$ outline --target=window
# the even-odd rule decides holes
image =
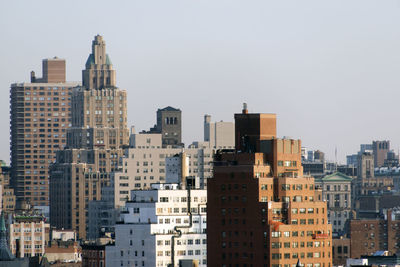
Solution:
[[[290,232],[289,231],[285,231],[284,233],[284,237],[290,237]]]
[[[168,202],[169,201],[168,197],[160,197],[160,202]]]
[[[282,235],[280,234],[282,233],[278,232],[273,231],[271,234],[271,238],[272,236],[273,238],[275,237],[279,237]]]

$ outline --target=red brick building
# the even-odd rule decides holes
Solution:
[[[214,178],[208,180],[208,242],[207,249],[209,266],[259,266],[288,267],[296,264],[299,259],[302,265],[309,267],[330,267],[332,262],[331,253],[331,226],[327,220],[327,204],[321,200],[321,191],[314,189],[314,179],[310,177],[304,177],[301,162],[301,140],[281,139],[276,139],[276,114],[248,114],[245,107],[242,114],[235,114],[236,140],[236,151],[221,151],[216,155],[214,169]]]

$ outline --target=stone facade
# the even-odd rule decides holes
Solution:
[[[72,94],[72,127],[68,130],[67,139],[68,147],[61,151],[57,151],[57,161],[51,168],[51,224],[58,228],[72,229],[77,231],[79,238],[85,238],[88,225],[87,215],[89,202],[93,200],[100,200],[103,187],[110,186],[110,181],[118,167],[119,160],[123,154],[123,149],[128,146],[129,132],[127,126],[127,112],[126,91],[118,89],[115,85],[115,74],[108,56],[105,51],[105,43],[101,36],[97,35],[93,41],[92,52],[86,63],[86,68],[83,72],[83,87],[75,88]]]
[[[352,213],[352,178],[338,172],[315,180],[315,186],[320,189],[322,189],[322,196],[324,201],[327,201],[328,211],[328,221],[332,224],[333,232],[341,234],[347,232],[348,228],[347,222],[351,219]]]

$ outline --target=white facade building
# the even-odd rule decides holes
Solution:
[[[179,265],[179,260],[191,259],[198,262],[199,266],[206,266],[207,260],[206,249],[207,245],[206,234],[206,214],[207,192],[202,189],[182,189],[176,184],[153,184],[150,190],[132,190],[131,195],[131,200],[126,203],[126,212],[121,214],[121,223],[115,225],[115,245],[106,247],[106,266],[169,266],[174,261],[174,267]]]

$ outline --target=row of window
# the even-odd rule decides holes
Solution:
[[[303,252],[299,253],[284,253],[283,256],[284,259],[287,259],[294,258],[292,259],[305,258],[306,255],[307,257],[308,258],[325,258],[325,252],[307,252],[307,254]],[[282,259],[282,253],[272,253],[271,257],[272,259],[273,260]],[[327,257],[331,257],[329,251]]]
[[[282,232],[278,231],[272,231],[271,233],[271,237],[273,238],[277,238],[282,236],[285,237],[290,237],[292,234],[292,237],[296,237],[301,236],[301,237],[305,236],[306,233],[308,237],[309,236],[313,236],[314,235],[314,231],[294,231],[293,232],[287,231]],[[328,229],[328,236],[330,235],[330,231]],[[328,246],[330,246],[330,242],[328,240]],[[265,237],[267,234],[265,231],[264,233]],[[299,234],[300,232],[300,236]]]
[[[282,248],[282,244],[283,244],[283,248],[299,248],[310,247],[324,247],[325,245],[324,241],[310,241],[308,242],[282,242],[272,242],[271,244],[271,248],[274,249]]]
[[[178,238],[177,243],[177,245],[198,245],[203,244],[203,245],[207,244],[207,240],[205,239],[194,239],[180,240]],[[171,240],[158,240],[157,242],[157,246],[161,246],[165,245],[166,246],[170,246],[171,242]],[[179,241],[179,244],[178,242]]]

